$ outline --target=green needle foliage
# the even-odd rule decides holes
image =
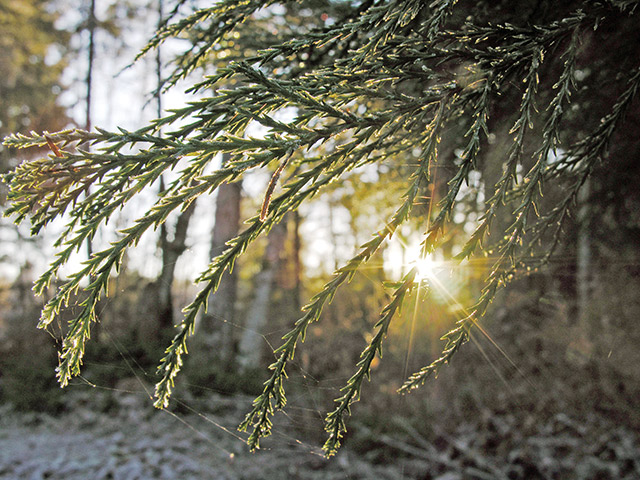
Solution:
[[[177,58],[165,88],[173,88],[178,81],[215,65],[213,75],[205,76],[189,90],[195,100],[136,131],[71,130],[48,134],[13,135],[4,141],[9,147],[24,148],[57,144],[62,152],[22,164],[6,177],[11,189],[9,213],[19,222],[29,217],[34,235],[60,217],[68,223],[55,244],[60,250],[48,270],[36,281],[35,291],[42,294],[60,275],[60,268],[121,208],[170,170],[178,173],[151,208],[119,233],[117,240],[85,261],[81,269],[62,281],[41,314],[40,328],[47,328],[80,289],[84,292],[80,313],[71,321],[62,347],[57,375],[62,386],[80,372],[85,344],[97,319],[96,304],[107,291],[108,278],[119,269],[124,253],[146,233],[159,227],[171,213],[254,170],[287,171],[279,191],[210,264],[195,280],[201,289],[185,310],[175,336],[160,363],[155,406],[166,408],[196,321],[225,271],[231,270],[239,256],[278,221],[354,169],[367,165],[410,161],[413,169],[395,213],[303,308],[303,314],[277,348],[269,379],[240,428],[251,431],[248,441],[252,449],[271,431],[271,415],[286,404],[284,385],[287,368],[310,323],[318,321],[326,304],[404,223],[417,216],[414,206],[423,205],[434,182],[432,168],[451,164],[453,148],[439,150],[441,137],[462,152],[455,161],[455,170],[440,201],[428,207],[432,217],[424,224],[424,255],[440,244],[461,190],[473,172],[485,173],[488,165],[499,164],[502,174],[496,179],[485,178],[495,186],[477,227],[462,249],[461,259],[490,252],[494,263],[477,303],[444,339],[442,355],[408,378],[400,391],[409,392],[451,360],[500,289],[518,276],[544,264],[551,256],[580,189],[597,166],[606,162],[615,170],[615,159],[608,157],[608,146],[614,142],[640,87],[637,1],[513,2],[473,2],[404,0],[348,2],[269,2],[225,0],[181,17],[178,4],[142,54],[173,38],[188,38],[192,46]],[[415,284],[416,270],[411,270],[394,288],[370,342],[325,424],[329,437],[323,449],[330,456],[338,450],[352,402],[357,401],[392,320]],[[487,155],[494,134],[512,138],[506,153]],[[285,23],[310,11],[318,15],[305,27]],[[221,168],[209,174],[208,165],[225,152],[231,157]],[[246,128],[259,123],[267,133],[261,137],[250,137]],[[560,200],[549,206],[543,202],[542,193],[553,192]],[[507,227],[489,238],[496,217]],[[265,18],[283,27],[284,34],[274,34]],[[295,110],[295,118],[277,116],[284,109]],[[234,43],[247,45],[245,53],[232,50]],[[219,51],[234,52],[226,65]],[[91,153],[73,146],[91,143]]]

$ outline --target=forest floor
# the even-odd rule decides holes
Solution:
[[[172,412],[154,410],[144,396],[119,392],[115,395],[94,390],[75,397],[67,412],[58,416],[17,412],[8,406],[0,406],[0,479],[123,479],[404,479],[443,480],[486,479],[640,479],[640,433],[598,415],[579,419],[560,414],[525,431],[512,415],[492,416],[476,422],[465,422],[428,440],[413,426],[398,427],[398,434],[377,435],[369,452],[354,452],[348,444],[334,457],[326,460],[317,445],[302,441],[294,429],[278,418],[274,433],[256,453],[250,453],[235,429],[252,400],[248,397],[213,397],[206,401],[218,407],[205,413],[199,410]],[[351,423],[351,428],[366,434],[366,426]]]
[[[74,402],[73,409],[59,416],[45,414],[17,412],[9,406],[0,406],[0,479],[63,479],[68,480],[105,479],[124,480],[147,479],[323,479],[368,478],[392,479],[403,478],[397,466],[374,465],[345,450],[329,460],[324,457],[319,446],[306,444],[286,432],[287,428],[278,428],[273,435],[264,441],[261,449],[252,454],[236,430],[252,399],[245,397],[212,397],[211,402],[217,404],[216,413],[158,411],[151,406],[147,397],[118,392],[117,396],[105,396],[97,403],[87,395]],[[117,402],[105,407],[104,402]]]

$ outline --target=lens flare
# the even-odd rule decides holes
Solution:
[[[442,269],[442,265],[436,260],[428,256],[427,257],[421,258],[415,262],[417,270],[416,281],[421,281],[433,279],[435,278],[438,271]]]

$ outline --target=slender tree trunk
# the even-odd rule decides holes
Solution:
[[[96,4],[95,0],[90,0],[87,22],[87,27],[89,35],[88,54],[88,63],[85,83],[86,91],[86,105],[85,128],[87,131],[91,129],[92,121],[92,110],[91,112],[92,100],[93,68],[94,67],[95,47],[96,16],[95,15]]]
[[[207,307],[207,313],[201,317],[197,339],[200,354],[207,355],[211,352],[216,352],[217,357],[227,365],[233,365],[235,361],[235,342],[233,326],[236,320],[235,307],[237,295],[237,274],[235,269],[223,276],[216,292],[209,297]],[[241,182],[228,184],[222,184],[218,189],[216,204],[215,223],[213,228],[210,255],[212,259],[219,255],[225,248],[226,242],[238,235],[240,222]],[[229,157],[227,153],[223,157],[223,164],[228,161]]]
[[[192,202],[189,207],[180,214],[176,222],[174,231],[173,240],[169,241],[167,237],[166,227],[164,227],[160,239],[162,254],[162,267],[161,272],[157,280],[158,302],[158,316],[159,338],[163,342],[168,332],[172,331],[174,323],[172,286],[174,280],[176,263],[186,248],[186,240],[189,223],[195,210],[196,203]]]
[[[339,268],[340,264],[338,249],[338,247],[341,243],[335,230],[335,217],[334,213],[336,205],[333,199],[329,195],[327,202],[328,208],[328,212],[329,234],[333,248],[333,267],[332,265],[333,270],[329,273],[335,272]],[[356,238],[356,245],[358,242]]]
[[[167,225],[163,223],[160,227],[160,236],[159,241],[162,258],[162,266],[160,274],[156,282],[158,297],[157,313],[158,317],[158,341],[165,342],[165,336],[169,336],[174,323],[172,286],[174,279],[177,260],[186,248],[186,237],[190,220],[195,209],[195,201],[185,210],[181,212],[176,222],[173,240],[169,241]],[[162,115],[162,96],[161,92],[162,74],[162,64],[161,49],[159,45],[156,49],[156,72],[157,89],[155,93],[156,107],[156,114],[159,119]],[[158,26],[160,26],[163,18],[163,0],[158,0],[157,6],[158,20]],[[164,178],[160,176],[160,193],[164,192],[165,188]]]
[[[90,0],[87,18],[87,28],[89,37],[87,61],[88,61],[85,81],[86,95],[85,121],[84,129],[90,132],[92,124],[92,107],[93,75],[93,71],[95,56],[95,41],[96,19],[95,13],[96,7],[96,0]],[[86,237],[86,246],[87,258],[91,257],[93,253],[93,244],[91,235]],[[93,334],[97,341],[100,341],[100,322],[93,327]],[[83,147],[86,151],[90,150],[90,143],[88,141]],[[85,195],[90,197],[91,191],[87,186]]]
[[[87,26],[89,35],[88,54],[88,62],[86,78],[86,105],[85,130],[90,131],[92,126],[92,101],[93,79],[93,71],[95,56],[95,41],[96,19],[95,13],[96,7],[96,0],[90,0]],[[91,257],[93,251],[92,240],[88,236],[87,241],[87,251],[88,257]],[[89,195],[90,191],[87,191],[87,195]],[[88,150],[89,145],[85,146]]]
[[[287,222],[285,218],[280,223],[274,226],[269,233],[267,246],[263,258],[261,270],[255,278],[254,296],[247,314],[239,345],[238,363],[243,370],[249,370],[259,366],[264,345],[263,334],[267,323],[270,304],[277,274],[283,260],[287,230]]]
[[[159,119],[162,115],[162,83],[163,79],[162,76],[163,68],[161,50],[161,43],[156,48],[156,87],[157,89],[155,94],[156,102],[156,114]],[[157,7],[158,20],[157,27],[159,30],[162,24],[164,15],[163,12],[163,0],[158,0]]]
[[[293,292],[294,306],[297,311],[302,307],[302,273],[301,250],[302,246],[300,233],[301,219],[299,212],[296,210],[293,214],[293,251],[292,253],[294,265],[294,282]]]
[[[591,337],[594,332],[590,310],[590,304],[592,292],[592,246],[590,236],[591,225],[589,207],[590,183],[588,179],[579,193],[577,219],[578,224],[576,254],[576,275],[577,313],[580,337],[578,348],[581,354],[587,356],[591,353],[592,345]]]

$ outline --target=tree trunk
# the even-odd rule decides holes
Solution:
[[[302,273],[301,250],[302,246],[300,233],[301,221],[300,213],[296,210],[293,214],[294,218],[293,223],[293,249],[292,253],[294,265],[294,277],[293,296],[294,308],[298,311],[302,306]]]
[[[95,0],[90,0],[87,26],[89,35],[88,54],[88,63],[85,84],[86,82],[86,105],[85,130],[90,131],[92,124],[92,110],[93,72],[95,53],[95,40],[96,18],[95,14],[96,6]],[[93,249],[92,241],[91,237],[87,237],[86,245],[88,258],[92,256]],[[91,145],[88,144],[83,147],[89,149]],[[87,188],[87,195],[91,194]]]
[[[95,56],[95,41],[96,19],[95,10],[96,12],[96,0],[90,0],[89,5],[89,9],[87,19],[87,26],[89,38],[87,61],[87,69],[85,81],[86,95],[85,125],[84,127],[86,131],[90,131],[92,124],[92,109],[93,77],[93,71]],[[86,236],[86,246],[87,258],[91,258],[93,251],[92,235]],[[94,338],[100,342],[100,324],[99,322],[94,325],[93,332]],[[89,152],[91,147],[90,141],[81,146]],[[90,197],[91,191],[87,186],[85,195]]]
[[[85,128],[88,132],[91,128],[92,120],[91,104],[92,106],[92,93],[93,71],[95,52],[95,38],[96,20],[95,11],[96,7],[95,0],[90,0],[87,22],[87,27],[89,36],[88,53],[88,63],[85,83],[86,89],[86,105]]]
[[[179,214],[174,231],[173,240],[169,241],[167,225],[163,223],[160,227],[160,236],[159,241],[162,257],[162,268],[156,283],[158,298],[157,312],[158,340],[163,344],[171,334],[174,322],[172,289],[177,261],[186,248],[186,238],[190,220],[195,210],[196,203],[192,202],[189,207]],[[156,105],[156,114],[159,119],[162,115],[162,65],[161,48],[159,45],[156,50],[156,85],[157,89],[155,93]],[[157,4],[158,22],[159,29],[163,19],[163,0],[158,0]],[[160,193],[164,192],[165,188],[164,178],[160,176]]]
[[[162,268],[159,276],[157,280],[158,302],[158,332],[160,341],[164,342],[171,333],[174,324],[172,288],[177,260],[182,254],[186,248],[186,237],[190,220],[195,210],[196,203],[194,202],[178,216],[176,223],[172,242],[168,240],[166,225],[164,223],[161,228],[160,243],[162,255]]]
[[[238,364],[242,370],[248,370],[259,367],[264,345],[263,336],[264,330],[267,323],[270,304],[277,274],[283,260],[287,233],[286,217],[281,222],[273,227],[268,236],[268,243],[263,258],[261,271],[255,277],[254,297],[247,313],[245,324],[239,344]]]
[[[161,49],[162,44],[156,45],[156,56],[155,60],[156,66],[156,85],[157,89],[155,93],[157,118],[161,118],[162,114],[162,98],[163,68]],[[157,9],[158,19],[157,28],[159,31],[163,23],[164,14],[163,13],[163,0],[157,0]]]
[[[207,307],[207,312],[200,320],[197,338],[198,346],[201,354],[209,355],[209,351],[216,352],[218,358],[227,365],[233,365],[235,353],[235,340],[233,332],[233,325],[236,321],[235,314],[235,306],[237,295],[237,275],[235,270],[225,274],[222,278],[216,292],[209,297]],[[238,235],[240,220],[241,182],[222,184],[218,189],[216,204],[215,223],[213,228],[210,255],[212,259],[224,251],[226,242]],[[223,165],[229,158],[226,153],[223,157]]]
[[[577,227],[576,264],[576,277],[577,313],[580,337],[579,344],[574,346],[584,358],[589,358],[593,347],[591,339],[594,332],[593,320],[590,314],[590,304],[592,292],[592,246],[590,236],[591,225],[589,207],[590,183],[588,179],[580,191],[578,197]]]

